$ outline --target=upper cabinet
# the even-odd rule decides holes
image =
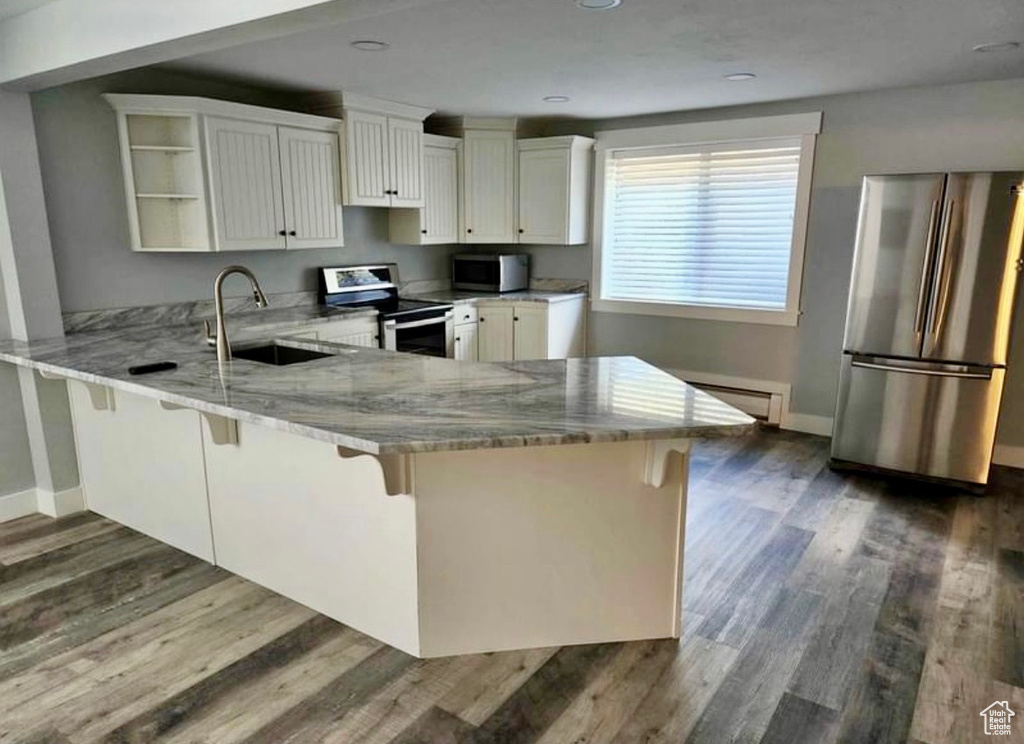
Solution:
[[[346,205],[419,208],[424,206],[423,163],[423,121],[432,110],[346,93],[342,93],[340,104],[328,104],[326,109],[341,110],[344,122],[344,136],[346,171],[343,201]]]
[[[419,209],[391,209],[390,214],[390,239],[391,243],[420,245],[435,244],[454,244],[460,242],[459,210],[459,175],[462,145],[461,139],[427,134],[423,134],[423,183],[424,207]]]
[[[490,243],[507,244],[516,242],[515,135],[513,131],[467,129],[464,134],[463,173],[463,199],[464,221],[463,242],[485,244]]]
[[[117,111],[133,250],[142,251],[221,251],[317,248],[343,246],[339,120],[194,97],[114,95],[108,94],[106,98]]]
[[[516,144],[518,153],[518,238],[520,243],[569,245],[586,243],[588,239],[590,174],[593,148],[593,139],[577,136],[519,139]]]

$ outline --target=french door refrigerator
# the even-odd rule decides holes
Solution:
[[[1024,172],[996,172],[868,176],[863,183],[832,446],[832,465],[849,464],[980,485],[987,482],[1005,373],[1010,326],[1024,240]]]

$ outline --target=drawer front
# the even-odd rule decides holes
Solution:
[[[466,303],[460,304],[454,306],[454,321],[456,325],[464,324],[477,323],[479,315],[476,305]]]

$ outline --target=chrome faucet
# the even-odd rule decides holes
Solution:
[[[216,336],[212,334],[209,320],[204,321],[206,341],[210,346],[216,345],[218,362],[222,363],[231,360],[231,352],[225,323],[222,286],[226,278],[233,273],[240,273],[247,277],[251,284],[254,300],[257,307],[264,308],[269,304],[257,280],[251,271],[245,267],[238,265],[233,265],[224,268],[217,276],[214,283],[214,296],[217,327]]]

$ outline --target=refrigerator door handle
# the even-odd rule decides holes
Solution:
[[[928,335],[931,347],[924,354],[929,355],[937,344],[942,331],[949,302],[949,285],[951,277],[951,271],[948,266],[949,256],[949,244],[953,229],[953,222],[956,218],[956,201],[950,200],[944,212],[943,221],[939,243],[939,251],[929,310],[928,329]]]
[[[940,200],[936,199],[932,204],[929,220],[926,242],[926,249],[922,269],[921,279],[914,323],[914,332],[921,335],[924,330],[925,310],[926,312],[929,286],[929,278],[932,268],[932,262],[936,236],[937,219],[939,212]]]
[[[959,371],[945,371],[941,370],[915,367],[907,367],[890,364],[860,361],[855,359],[851,363],[852,367],[891,372],[897,372],[930,376],[982,380],[990,380],[992,376],[991,370],[975,372]]]

